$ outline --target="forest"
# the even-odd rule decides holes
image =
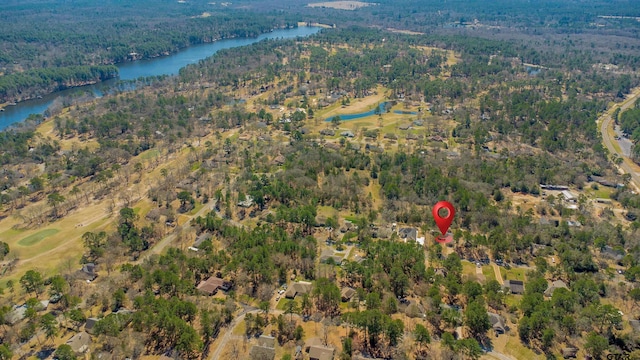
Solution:
[[[522,40],[489,39],[485,36],[435,31],[426,35],[410,35],[368,27],[344,25],[303,39],[266,41],[225,51],[143,87],[71,106],[47,120],[37,115],[21,126],[0,133],[0,256],[3,260],[0,282],[0,359],[22,358],[46,353],[59,359],[164,356],[179,359],[213,358],[246,359],[266,334],[274,339],[273,359],[293,359],[297,347],[331,347],[336,358],[437,359],[491,359],[490,349],[507,358],[537,359],[565,357],[565,350],[597,359],[623,354],[640,359],[640,337],[634,327],[640,299],[640,199],[628,176],[620,175],[604,145],[596,120],[640,85],[632,56],[615,68],[602,66],[601,59],[619,58],[615,50],[594,49],[562,39],[561,51]],[[547,1],[543,10],[469,2],[464,17],[447,15],[464,24],[468,18],[524,25],[546,20],[564,34],[586,30],[574,20],[591,21],[604,9],[601,3],[576,16],[576,2]],[[456,207],[451,244],[436,244],[431,205],[444,198]],[[637,107],[616,115],[622,130],[637,142]],[[32,84],[26,76],[57,78],[44,67],[1,77]],[[381,17],[379,24],[425,30],[396,17],[398,9]],[[89,356],[66,342],[80,334],[90,337]],[[346,21],[349,25],[391,6],[383,1]],[[341,119],[340,115],[370,110],[374,115],[354,120]],[[212,278],[222,281],[213,292],[200,285]],[[14,11],[33,11],[31,5],[8,2]],[[575,16],[564,20],[551,12],[554,7]],[[266,15],[261,21],[286,22],[285,16]],[[615,1],[609,11],[633,15]],[[78,69],[80,79],[89,65],[68,63]],[[240,2],[260,9],[268,3]],[[312,15],[318,8],[295,11]],[[556,186],[574,195],[548,189]],[[443,5],[455,9],[459,2]]]

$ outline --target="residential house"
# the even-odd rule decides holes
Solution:
[[[503,334],[506,332],[506,328],[504,322],[504,321],[500,315],[495,313],[489,312],[487,312],[490,322],[494,331],[495,331],[496,335]]]
[[[91,317],[86,320],[84,328],[84,331],[90,334],[93,334],[96,323],[100,320],[97,318]]]
[[[403,124],[398,127],[401,130],[407,130],[411,128],[411,124]]]
[[[296,296],[310,293],[312,289],[312,284],[309,282],[304,282],[300,281],[302,282],[296,282],[290,285],[287,290],[285,294],[285,297],[289,299],[294,299]]]
[[[351,138],[355,137],[355,134],[353,132],[349,131],[343,131],[340,135],[344,137],[348,137]]]
[[[274,164],[280,166],[284,164],[286,160],[284,156],[280,154],[278,156],[277,155],[273,161]]]
[[[93,263],[87,263],[82,266],[82,269],[78,270],[75,275],[77,279],[81,280],[85,280],[92,281],[98,276],[95,271],[96,271],[96,265]]]
[[[324,144],[324,147],[328,149],[335,150],[340,150],[340,148],[341,148],[339,144],[331,142],[328,142]]]
[[[76,353],[84,353],[88,351],[91,343],[91,339],[88,333],[83,331],[83,332],[78,333],[73,336],[68,340],[67,340],[66,344],[70,346],[72,350]]]
[[[416,241],[417,239],[417,229],[415,228],[400,228],[398,231],[398,236],[399,234],[400,238],[405,239],[405,241],[410,241],[408,240]]]
[[[198,248],[203,242],[212,238],[212,236],[210,233],[206,232],[204,232],[196,238],[196,240],[194,243],[193,247]]]
[[[342,302],[346,302],[350,301],[357,292],[356,291],[356,290],[350,287],[343,287],[341,291],[341,298]]]
[[[247,208],[253,206],[254,202],[254,200],[251,195],[245,195],[245,200],[238,202],[237,206]]]
[[[548,190],[561,191],[570,189],[567,187],[569,186],[555,185],[548,185],[540,184],[540,188],[544,190]]]
[[[320,134],[326,136],[334,136],[335,134],[335,130],[331,129],[322,129],[324,130],[320,130]]]
[[[610,246],[605,246],[601,251],[601,255],[604,257],[608,258],[617,262],[621,262],[624,257],[624,250],[619,250],[615,249]]]
[[[310,360],[333,360],[335,352],[335,349],[332,347],[324,346],[322,342],[319,338],[312,338],[307,340],[305,344],[305,352],[307,352]]]
[[[524,285],[523,281],[519,280],[506,280],[504,283],[505,287],[509,289],[512,294],[520,294],[520,295],[524,293]]]
[[[13,310],[6,315],[5,320],[9,325],[13,325],[20,321],[20,320],[24,319],[26,312],[27,308],[25,304],[21,306],[14,306]]]
[[[249,355],[251,360],[273,360],[275,357],[275,350],[276,349],[257,345],[254,345],[251,349]]]
[[[544,295],[548,297],[551,297],[554,291],[559,288],[563,288],[568,289],[568,287],[564,281],[560,280],[555,280],[557,281],[553,281],[548,287],[546,291],[545,289]]]
[[[269,348],[274,348],[275,346],[275,338],[271,336],[263,335],[261,335],[258,339],[258,345],[261,346]]]
[[[309,360],[334,360],[335,349],[333,347],[321,346],[316,345],[309,348]]]
[[[561,193],[563,198],[566,202],[573,203],[577,202],[577,197],[572,193],[568,190],[563,190]]]
[[[562,348],[561,352],[564,359],[574,358],[578,357],[577,356],[578,349],[576,348],[570,347],[572,348]]]
[[[329,259],[332,259],[333,263],[340,266],[343,260],[343,256],[339,255],[338,255],[333,251],[329,249],[326,249],[322,251],[320,258],[320,263],[325,263],[329,262]]]
[[[231,290],[232,285],[230,282],[226,281],[221,278],[217,277],[211,277],[206,280],[200,282],[197,287],[198,290],[208,295],[213,295],[217,293],[218,289],[225,291]]]
[[[550,247],[546,245],[540,244],[532,244],[530,250],[531,248],[530,252],[532,256],[538,256],[539,254],[547,249],[550,249]]]
[[[271,336],[261,335],[258,339],[258,343],[251,348],[250,353],[250,360],[273,360],[275,357],[275,338]]]

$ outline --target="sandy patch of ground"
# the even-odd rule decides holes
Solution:
[[[310,7],[331,8],[341,10],[355,10],[360,8],[369,6],[376,5],[375,3],[371,3],[356,1],[332,1],[334,2],[329,2],[311,3],[306,6]]]
[[[386,28],[387,31],[395,33],[398,33],[410,35],[424,35],[425,33],[407,30],[398,29],[392,28]]]

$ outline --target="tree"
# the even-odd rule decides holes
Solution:
[[[416,324],[414,332],[414,335],[417,342],[420,350],[424,347],[428,347],[428,343],[429,345],[431,341],[431,338],[429,332],[427,328],[421,324]]]
[[[50,280],[50,295],[53,296],[61,296],[66,290],[68,286],[67,281],[60,275],[54,275]]]
[[[298,310],[298,305],[296,301],[294,300],[288,300],[285,304],[285,314],[290,314],[290,321],[293,321],[293,314],[297,312]]]
[[[177,198],[180,200],[181,204],[180,208],[185,211],[187,210],[187,204],[190,204],[192,207],[195,202],[190,192],[186,191],[182,191],[178,193]]]
[[[492,327],[486,310],[483,305],[478,301],[471,301],[467,307],[465,313],[465,324],[469,329],[475,338],[483,334]]]
[[[479,344],[475,339],[470,338],[466,339],[458,340],[458,346],[459,350],[469,358],[476,360],[480,358],[483,353],[482,349]]]
[[[3,260],[5,256],[9,253],[10,249],[8,244],[5,242],[0,241],[0,260]]]
[[[13,354],[9,348],[6,344],[0,344],[0,360],[11,360],[13,356]]]
[[[65,344],[61,344],[57,349],[54,354],[57,359],[60,360],[76,360],[77,358],[73,350],[70,345]]]
[[[608,348],[609,344],[607,339],[600,335],[595,332],[590,332],[586,337],[585,348],[590,355],[597,359],[600,358],[604,351]]]
[[[104,231],[97,233],[89,232],[85,232],[82,236],[85,248],[87,248],[89,252],[88,256],[88,260],[93,261],[99,258],[104,254],[106,243],[107,233]]]
[[[42,287],[43,287],[43,283],[42,274],[35,270],[29,270],[20,278],[20,282],[23,288],[27,293],[31,292],[35,293],[36,297],[38,297]]]
[[[71,310],[70,310],[68,315],[74,324],[77,330],[86,320],[86,317],[82,311],[83,310],[77,309],[73,309]]]
[[[331,122],[332,126],[336,128],[340,126],[341,120],[340,116],[334,116],[331,120]]]
[[[553,341],[555,337],[555,332],[552,328],[548,328],[543,331],[542,338],[542,348],[546,351],[553,345]]]
[[[47,199],[47,203],[53,208],[54,217],[57,218],[59,215],[58,210],[58,205],[59,205],[65,201],[65,199],[60,193],[56,191],[48,195]]]
[[[125,305],[124,304],[124,303],[126,299],[126,295],[123,289],[119,288],[113,295],[113,300],[112,309],[114,312],[118,310]]]
[[[47,339],[51,339],[55,337],[57,333],[58,328],[57,326],[57,322],[55,318],[51,313],[46,313],[48,314],[43,315],[40,320],[40,327],[45,333]]]

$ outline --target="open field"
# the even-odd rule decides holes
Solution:
[[[375,3],[362,2],[358,1],[332,1],[330,2],[311,3],[307,5],[308,7],[331,8],[341,10],[355,10],[360,8],[369,6],[376,5]]]

